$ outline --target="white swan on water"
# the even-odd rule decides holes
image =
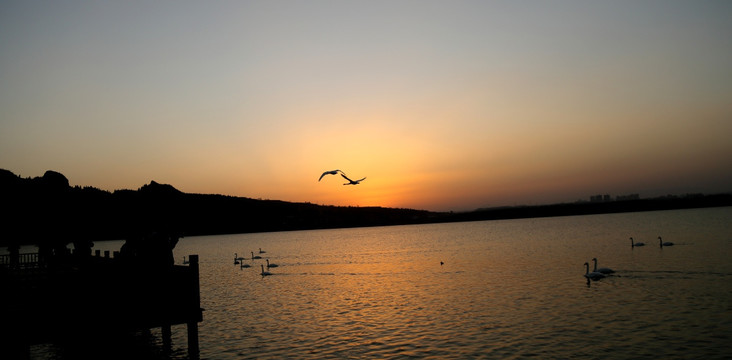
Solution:
[[[605,275],[599,272],[589,272],[589,265],[586,261],[584,264],[586,268],[586,273],[583,275],[587,278],[593,280],[597,280],[601,279],[605,277]]]
[[[273,267],[277,267],[279,266],[278,264],[270,263],[268,258],[267,260],[266,258],[267,268]]]
[[[272,275],[273,274],[269,272],[264,270],[264,266],[263,264],[259,264],[261,265],[261,271],[262,269],[261,275],[264,276]]]
[[[599,268],[598,270],[597,265],[597,260],[598,259],[594,258],[592,260],[594,263],[594,268],[593,272],[598,272],[604,274],[608,274],[615,273],[615,271],[609,268],[605,267]]]
[[[632,249],[633,247],[644,246],[645,244],[646,243],[640,242],[635,242],[634,244],[634,240],[632,236],[631,238],[630,236],[631,244]]]
[[[675,244],[672,242],[664,242],[662,241],[662,237],[658,236],[660,247],[668,246],[672,246]]]

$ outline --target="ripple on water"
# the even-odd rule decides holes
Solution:
[[[355,359],[378,358],[422,358],[445,359],[484,358],[546,358],[641,359],[701,357],[721,359],[731,353],[732,315],[732,269],[726,223],[732,211],[722,210],[723,216],[709,217],[707,212],[691,221],[677,220],[697,213],[647,213],[416,226],[244,235],[232,236],[228,245],[196,248],[202,259],[213,256],[202,249],[215,249],[227,257],[227,266],[202,268],[202,294],[205,321],[201,325],[202,357],[214,359],[258,358]],[[256,272],[231,268],[228,255],[240,249],[259,248],[264,242],[272,261],[287,265],[272,271],[277,275],[263,278]],[[677,252],[648,247],[631,251],[626,244],[628,232],[641,239],[655,237],[659,222],[677,243],[694,243]],[[585,285],[582,263],[597,256],[603,265],[617,270],[616,275]],[[699,232],[692,226],[703,227],[708,237],[683,239]]]

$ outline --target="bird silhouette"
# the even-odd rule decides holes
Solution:
[[[615,273],[615,271],[611,269],[606,267],[602,267],[598,269],[597,264],[597,260],[598,259],[594,258],[592,260],[594,263],[594,268],[593,272],[598,272],[604,274],[608,274]]]
[[[358,180],[352,180],[349,178],[341,171],[341,176],[350,182],[343,184],[344,185],[357,185],[362,181],[366,179],[366,177],[363,178]]]
[[[335,169],[337,170],[326,171],[322,173],[318,181],[319,181],[326,175],[335,175],[339,173],[340,173],[342,177],[349,181],[348,182],[342,185],[356,185],[360,183],[362,181],[366,179],[366,177],[363,178],[358,180],[354,180],[350,179],[342,170]]]
[[[675,244],[672,242],[664,242],[662,241],[662,237],[659,236],[658,239],[659,239],[659,243],[661,248],[665,246],[672,246]]]
[[[589,272],[589,264],[585,261],[584,265],[586,268],[586,272],[584,275],[587,279],[594,280],[592,281],[601,279],[605,277],[605,274],[598,272]]]
[[[630,237],[631,242],[631,246],[632,248],[642,246],[646,245],[642,242],[634,242],[634,241],[633,237]]]
[[[335,175],[339,173],[341,171],[337,169],[336,170],[328,171],[323,172],[320,177],[318,181],[319,181],[326,175]]]

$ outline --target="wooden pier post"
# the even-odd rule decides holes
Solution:
[[[169,353],[172,347],[172,329],[170,324],[166,324],[161,327],[161,330],[163,346],[164,350]]]
[[[190,284],[189,288],[191,292],[191,309],[195,309],[197,314],[196,319],[190,319],[187,324],[188,336],[188,350],[190,359],[199,359],[198,322],[202,321],[202,317],[200,305],[200,291],[198,255],[189,255],[189,267],[191,272],[190,277],[191,284]]]

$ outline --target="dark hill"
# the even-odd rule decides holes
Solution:
[[[257,232],[404,224],[432,222],[440,214],[419,210],[386,208],[378,207],[341,207],[227,196],[182,193],[173,186],[152,181],[136,190],[119,190],[110,192],[91,187],[71,187],[66,177],[57,172],[47,171],[43,177],[21,178],[9,171],[0,169],[0,194],[4,216],[0,238],[0,246],[13,242],[22,243],[39,243],[51,238],[69,242],[79,238],[94,240],[123,239],[131,236],[157,231],[177,232],[190,235]]]
[[[732,206],[732,194],[671,196],[652,199],[640,199],[624,201],[594,202],[494,208],[458,213],[441,213],[419,210],[376,207],[342,207],[228,196],[184,193],[172,186],[152,181],[136,190],[119,190],[110,192],[91,187],[70,186],[67,178],[58,172],[48,171],[41,177],[21,178],[7,170],[0,169],[0,197],[3,217],[0,229],[0,247],[11,243],[28,244],[40,244],[45,242],[68,243],[73,241],[122,239],[156,231],[175,232],[191,236],[200,235],[393,225],[577,215],[723,206]]]

